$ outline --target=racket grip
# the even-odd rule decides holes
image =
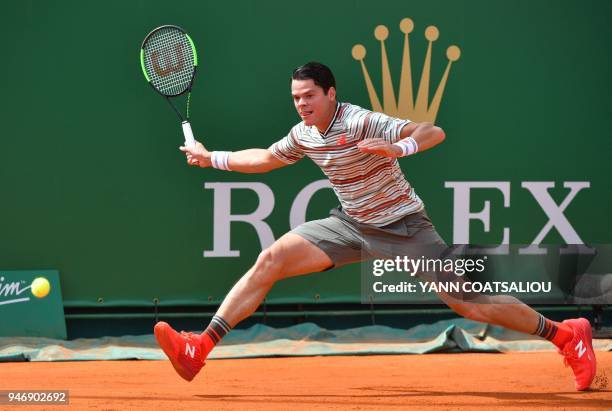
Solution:
[[[194,147],[195,145],[195,141],[190,123],[187,121],[183,121],[182,123],[182,127],[185,139],[185,143],[186,147]]]

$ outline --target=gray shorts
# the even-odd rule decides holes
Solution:
[[[290,231],[309,241],[325,252],[330,257],[335,267],[376,258],[394,258],[398,256],[406,256],[417,258],[422,256],[431,257],[439,257],[447,248],[446,244],[436,231],[431,221],[424,210],[406,216],[397,221],[382,227],[359,223],[338,209],[332,209],[328,218],[307,222]]]

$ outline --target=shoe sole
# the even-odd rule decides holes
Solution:
[[[183,368],[178,361],[173,358],[174,356],[172,350],[173,346],[171,338],[168,336],[167,329],[168,325],[166,324],[160,326],[160,323],[157,323],[154,329],[154,334],[159,345],[163,351],[170,361],[173,367],[180,377],[188,381],[192,381],[196,374],[193,375]]]

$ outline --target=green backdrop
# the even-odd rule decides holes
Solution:
[[[436,122],[446,130],[447,140],[435,149],[401,161],[403,169],[425,203],[438,230],[448,242],[452,241],[454,192],[444,184],[450,181],[510,182],[510,207],[506,208],[500,191],[475,189],[471,197],[473,212],[481,210],[485,201],[490,201],[491,229],[487,233],[479,221],[470,223],[470,242],[501,243],[503,226],[511,228],[511,243],[530,243],[549,219],[521,182],[552,181],[556,187],[549,191],[558,204],[567,196],[566,181],[588,181],[591,187],[580,192],[563,213],[584,242],[610,243],[611,170],[612,58],[610,51],[612,3],[608,1],[551,0],[447,1],[312,1],[305,3],[274,1],[103,1],[4,1],[0,21],[3,54],[0,71],[2,81],[0,159],[0,269],[59,269],[66,306],[96,305],[99,297],[108,305],[149,305],[155,297],[163,304],[218,304],[232,284],[252,264],[260,250],[257,232],[247,223],[232,223],[231,246],[241,257],[202,257],[213,245],[213,191],[203,189],[206,182],[262,182],[272,189],[276,203],[267,221],[277,238],[289,229],[289,207],[302,187],[324,176],[308,159],[266,175],[245,175],[188,167],[178,149],[183,137],[174,112],[144,81],[138,59],[141,41],[152,28],[164,24],[179,24],[190,33],[200,53],[200,66],[192,98],[192,122],[196,136],[212,149],[236,150],[271,145],[299,121],[289,95],[290,70],[311,59],[327,63],[336,74],[340,99],[371,107],[360,67],[350,54],[357,42],[368,48],[366,62],[376,88],[381,91],[379,42],[373,36],[374,27],[383,23],[391,31],[386,46],[397,86],[404,40],[397,24],[407,16],[416,24],[410,43],[415,85],[418,81],[427,45],[422,32],[431,24],[441,32],[432,54],[432,94],[446,65],[445,48],[454,44],[461,48],[461,58],[453,64]],[[278,283],[269,297],[270,302],[359,301],[359,265]],[[323,217],[337,202],[330,189],[315,194],[306,213],[309,219]],[[232,194],[232,214],[251,213],[258,205],[256,194],[246,189]],[[556,244],[564,240],[554,228],[543,241]]]

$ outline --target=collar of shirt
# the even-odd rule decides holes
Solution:
[[[337,118],[340,106],[341,106],[341,102],[337,102],[336,109],[332,118],[326,130],[322,133],[317,129],[317,130],[322,137],[326,137],[328,133],[334,124]]]

